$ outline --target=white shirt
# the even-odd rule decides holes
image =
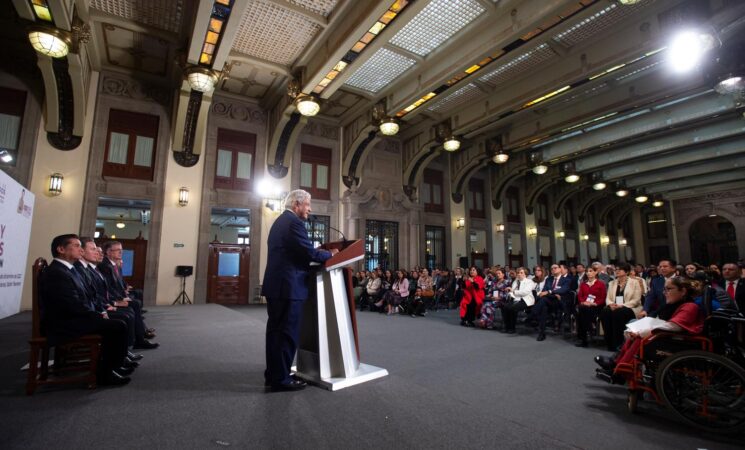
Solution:
[[[67,261],[60,258],[54,258],[54,260],[59,262],[66,266],[67,268],[71,270],[73,269],[73,265]]]

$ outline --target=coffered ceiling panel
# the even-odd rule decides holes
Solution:
[[[470,83],[466,85],[456,90],[456,91],[429,107],[428,110],[438,112],[447,112],[469,101],[474,100],[485,95],[485,93],[474,84]]]
[[[171,32],[178,33],[180,29],[183,17],[183,8],[184,0],[91,0],[90,5],[94,9],[126,19],[130,20]]]
[[[556,57],[556,54],[551,50],[547,44],[542,44],[537,47],[521,54],[505,63],[498,66],[494,69],[481,77],[479,80],[493,87],[528,70],[548,61]]]
[[[251,2],[241,20],[233,48],[239,52],[265,60],[287,66],[291,66],[305,48],[319,31],[320,27],[301,14],[294,12],[273,4],[260,1]],[[317,2],[303,2],[307,3],[319,3]]]
[[[365,101],[362,97],[339,89],[332,97],[323,103],[323,114],[334,117],[341,117],[347,113],[352,108],[356,107],[360,102]]]
[[[328,17],[338,2],[338,0],[288,0],[289,3],[297,5],[309,10],[310,11],[321,15],[325,17]]]
[[[107,61],[111,65],[158,75],[165,75],[169,60],[169,44],[162,40],[143,33],[139,33],[128,29],[107,24],[103,24],[104,39]]]
[[[278,82],[278,78],[283,78],[283,75],[269,69],[259,67],[238,61],[231,62],[230,76],[221,86],[222,90],[255,98],[263,98],[274,83]]]
[[[652,2],[643,2],[635,5],[625,6],[619,6],[613,3],[594,14],[584,19],[572,26],[558,33],[553,39],[557,42],[566,46],[572,46],[588,39],[633,14],[640,9]]]
[[[386,86],[416,63],[416,61],[400,54],[392,51],[385,48],[381,48],[347,80],[346,84],[374,93]]]

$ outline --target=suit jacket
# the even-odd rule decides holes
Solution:
[[[276,220],[270,230],[267,243],[268,253],[267,263],[262,286],[262,295],[268,298],[299,300],[304,300],[308,298],[308,277],[311,271],[310,262],[317,262],[322,263],[331,257],[331,252],[314,248],[308,237],[304,222],[292,210],[285,210]]]
[[[52,345],[67,338],[74,338],[86,333],[86,330],[82,330],[77,326],[81,325],[79,319],[98,319],[102,316],[97,312],[89,300],[85,287],[79,278],[74,277],[73,271],[55,259],[43,272],[39,280],[40,292],[40,299],[41,325],[42,329]]]
[[[556,289],[553,288],[554,280],[554,276],[552,275],[547,278],[542,292],[549,292],[553,296],[558,295],[562,301],[569,301],[572,297],[571,283],[572,284],[571,276],[560,276]]]
[[[665,305],[666,301],[664,297],[664,293],[665,277],[661,275],[658,275],[649,282],[649,287],[645,297],[643,307],[645,312],[650,316],[655,317],[660,308]]]
[[[102,262],[98,264],[98,270],[105,276],[108,293],[108,299],[111,301],[117,301],[128,297],[126,290],[126,284],[123,279],[115,269],[111,260],[105,257]]]
[[[745,316],[745,279],[741,278],[738,282],[736,289],[735,302],[741,314]]]
[[[79,261],[74,264],[75,267],[84,279],[86,282],[86,287],[89,293],[89,298],[95,306],[98,311],[104,312],[109,305],[106,281],[105,280],[102,274],[89,266]]]
[[[640,283],[635,279],[628,277],[626,283],[623,293],[624,302],[623,305],[633,310],[635,314],[639,313],[642,309],[642,288]],[[618,280],[615,279],[610,282],[607,290],[606,305],[609,305],[615,303],[618,285]]]

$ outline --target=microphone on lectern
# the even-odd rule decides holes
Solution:
[[[346,244],[347,240],[343,232],[340,230],[329,225],[325,225],[330,229],[339,233]],[[318,217],[316,215],[310,214],[307,219],[311,222],[316,222],[318,221]]]

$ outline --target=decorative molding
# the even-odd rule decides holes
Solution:
[[[303,134],[305,134],[324,138],[334,140],[339,140],[339,128],[335,126],[332,126],[315,122],[308,122],[303,130]]]
[[[171,94],[168,89],[158,86],[146,85],[136,81],[115,76],[106,73],[101,84],[101,94],[110,96],[121,97],[137,100],[142,100],[151,101],[163,105],[170,105]]]
[[[179,150],[174,149],[174,160],[180,165],[184,167],[193,167],[199,160],[199,155],[194,153],[194,141],[198,122],[199,112],[201,107],[203,96],[202,92],[192,90],[190,94],[184,124],[183,141],[183,149]]]
[[[82,143],[82,137],[73,135],[75,115],[74,110],[74,94],[72,86],[72,82],[69,72],[69,65],[67,59],[62,59],[54,58],[52,64],[56,84],[58,101],[58,114],[59,120],[57,132],[47,132],[47,140],[50,145],[60,150],[67,151],[77,148]]]
[[[222,101],[214,102],[214,100],[211,109],[211,113],[217,116],[254,124],[264,125],[267,121],[267,117],[264,111],[235,103]]]

